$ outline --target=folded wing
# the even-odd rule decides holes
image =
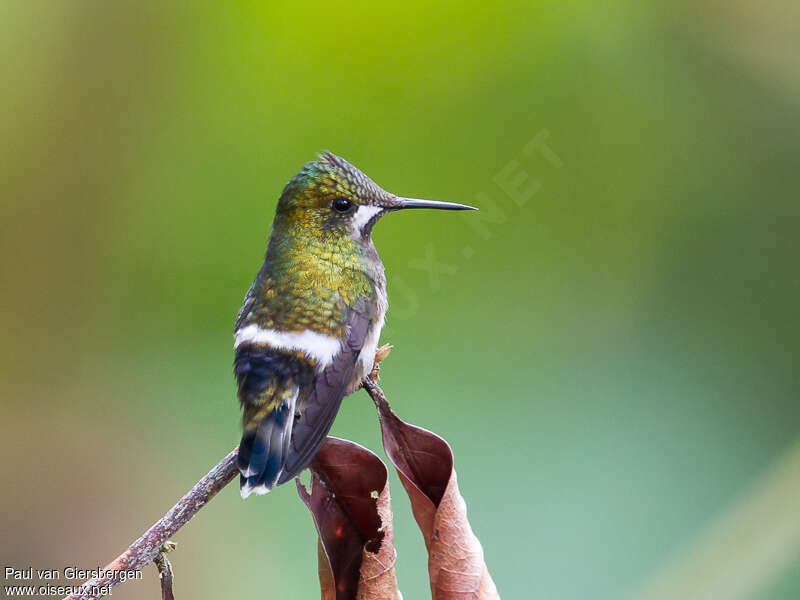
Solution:
[[[365,299],[361,299],[348,312],[347,339],[342,345],[342,349],[327,367],[316,375],[309,394],[298,401],[299,416],[294,425],[288,452],[288,458],[278,479],[278,485],[293,478],[309,464],[327,435],[352,380],[357,375],[356,371],[359,356],[369,329],[374,319],[370,305]]]

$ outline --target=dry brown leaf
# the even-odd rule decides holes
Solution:
[[[377,349],[374,360],[374,364],[377,365],[388,357],[393,347],[391,344],[384,344]]]
[[[328,436],[310,466],[312,477],[310,493],[297,479],[298,493],[311,512],[319,535],[318,550],[319,577],[323,600],[401,600],[394,571],[396,553],[393,543],[392,517],[386,467],[376,455],[356,443]]]
[[[388,357],[393,347],[391,344],[384,344],[377,349],[370,374],[368,376],[373,383],[377,383],[380,378],[380,363]]]
[[[385,398],[381,394],[373,397],[379,410],[384,448],[395,467],[411,501],[413,514],[422,532],[429,555],[428,566],[433,600],[484,600],[499,599],[499,594],[485,564],[483,550],[467,519],[466,505],[459,491],[453,466],[453,453],[446,441],[434,433],[404,422],[394,414]]]

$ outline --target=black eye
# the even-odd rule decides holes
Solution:
[[[332,204],[333,209],[337,212],[343,214],[349,212],[353,206],[352,202],[346,198],[340,197],[334,200]]]

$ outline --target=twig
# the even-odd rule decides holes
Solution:
[[[362,385],[370,397],[379,409],[382,405],[389,406],[388,400],[380,387],[371,376],[366,376],[362,382]]]
[[[123,572],[140,569],[156,559],[159,555],[162,545],[182,527],[208,502],[238,474],[237,460],[238,445],[201,479],[160,519],[154,524],[123,553],[102,569],[103,576],[88,580],[80,586],[79,590],[63,599],[66,600],[93,600],[109,592],[109,588],[122,582],[126,576]],[[162,578],[162,594],[164,584]]]
[[[173,600],[171,566],[165,554],[167,546],[162,546],[209,501],[238,474],[237,458],[238,445],[202,478],[194,487],[159,520],[154,524],[123,553],[102,569],[103,576],[85,581],[77,591],[61,600],[94,600],[110,592],[110,587],[118,585],[126,579],[122,577],[125,571],[139,570],[151,562],[155,563],[160,575],[163,600]],[[379,363],[386,358],[393,347],[387,344],[378,349],[375,358],[372,372],[364,378],[363,386],[377,406],[388,404],[384,394],[377,384],[379,373]]]
[[[159,573],[159,577],[161,586],[162,600],[174,600],[173,585],[173,571],[172,566],[166,554],[173,550],[176,546],[175,542],[167,541],[161,545],[158,555],[153,561]]]

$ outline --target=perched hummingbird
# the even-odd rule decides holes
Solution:
[[[238,455],[241,494],[244,499],[251,493],[265,494],[274,486],[290,480],[310,463],[331,427],[344,396],[356,391],[371,369],[388,304],[384,268],[371,239],[371,230],[379,218],[393,211],[410,208],[475,210],[462,204],[404,198],[385,191],[355,166],[327,151],[305,166],[287,183],[279,199],[264,262],[245,297],[234,327],[235,353],[234,369],[243,416],[243,432]]]

